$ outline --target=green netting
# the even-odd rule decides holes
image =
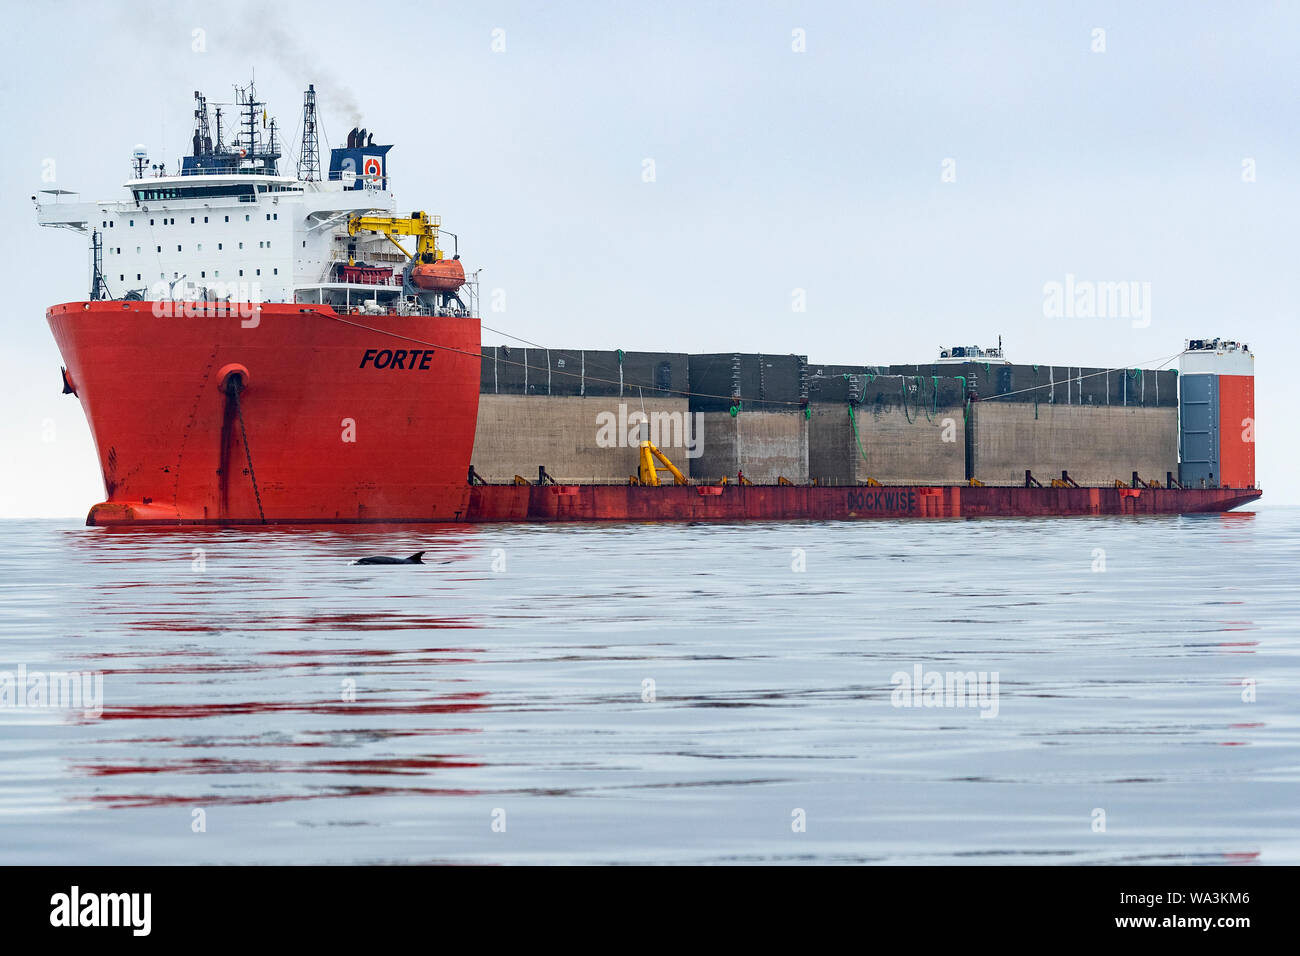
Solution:
[[[856,443],[862,458],[865,462],[866,456],[860,438],[852,403],[848,403],[848,410]]]

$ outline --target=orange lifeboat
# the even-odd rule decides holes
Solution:
[[[466,281],[463,267],[459,259],[443,259],[430,263],[417,264],[411,270],[411,282],[418,288],[425,291],[456,292]]]

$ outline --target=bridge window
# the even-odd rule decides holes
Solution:
[[[191,186],[160,189],[135,189],[134,193],[136,201],[163,201],[171,199],[186,199],[220,197],[243,196],[252,197],[254,193],[251,185],[241,183],[210,186]]]

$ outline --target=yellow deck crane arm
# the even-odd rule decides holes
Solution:
[[[438,245],[438,233],[441,217],[429,215],[423,212],[414,212],[410,217],[354,216],[348,220],[348,235],[354,237],[360,233],[367,232],[382,234],[397,246],[408,259],[414,258],[419,263],[433,263],[443,258],[443,254]],[[397,236],[414,236],[418,240],[414,257],[398,240]],[[353,257],[349,255],[349,265],[354,265]]]
[[[638,470],[638,483],[655,486],[659,486],[660,482],[655,465],[656,459],[672,474],[676,485],[688,485],[688,479],[667,457],[660,449],[649,441],[643,439],[640,443],[640,462]]]

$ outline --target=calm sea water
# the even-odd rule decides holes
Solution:
[[[67,522],[0,522],[0,671],[102,675],[103,707],[0,706],[0,863],[452,862],[1300,863],[1300,511],[1283,509],[1221,516],[724,525],[530,526],[443,529],[107,532]],[[955,690],[933,707],[899,688],[920,674],[985,673],[984,697]],[[429,550],[427,566],[352,567],[357,556]]]

